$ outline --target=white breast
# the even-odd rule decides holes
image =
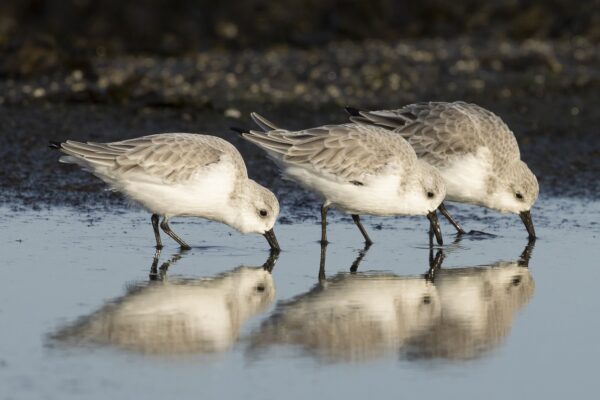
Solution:
[[[453,201],[481,204],[487,195],[486,182],[491,168],[489,150],[486,148],[481,148],[477,153],[473,154],[472,153],[455,159],[447,165],[438,169],[445,181],[447,193],[446,199]]]

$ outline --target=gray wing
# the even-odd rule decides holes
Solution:
[[[490,148],[493,152],[508,160],[520,157],[518,146],[513,134],[500,118],[491,112],[476,105],[462,102],[449,103],[437,102],[428,102],[408,105],[400,109],[394,110],[370,111],[359,111],[358,115],[352,116],[350,120],[360,123],[377,125],[394,131],[402,135],[413,147],[419,157],[436,166],[443,166],[455,156],[476,152],[478,148],[485,146]]]
[[[244,138],[256,144],[266,150],[272,157],[286,165],[294,165],[324,173],[338,179],[361,182],[364,177],[371,174],[375,174],[389,166],[393,166],[401,168],[410,168],[416,160],[416,155],[408,143],[402,138],[383,129],[366,125],[347,124],[324,126],[295,132],[279,129],[266,132],[251,131],[243,134]]]
[[[235,165],[240,177],[247,177],[247,172],[242,157],[233,145],[217,137],[195,134],[172,133],[152,135],[123,141],[108,143],[103,143],[67,141],[61,144],[60,150],[69,156],[65,161],[77,163],[92,172],[107,177],[112,177],[139,174],[168,183],[180,183],[189,180],[198,170],[218,162],[227,156]]]

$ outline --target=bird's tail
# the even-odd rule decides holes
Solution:
[[[251,117],[254,121],[264,132],[268,131],[280,129],[275,124],[258,114],[252,111],[251,116]]]
[[[360,124],[373,124],[373,123],[368,112],[356,108],[350,107],[345,107],[345,109],[348,113],[350,116],[350,121]]]
[[[353,107],[345,107],[345,109],[351,117],[359,117],[360,115],[361,110],[358,109]]]
[[[48,149],[49,148],[53,150],[60,150],[62,147],[62,143],[57,141],[50,141],[48,145]]]

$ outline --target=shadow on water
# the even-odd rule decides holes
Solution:
[[[326,246],[322,247],[319,272],[319,283],[308,292],[278,304],[275,311],[251,336],[247,354],[251,357],[259,356],[268,348],[276,346],[292,346],[320,361],[328,362],[373,360],[397,353],[403,360],[440,359],[471,359],[481,357],[488,351],[498,346],[509,333],[516,311],[528,303],[533,294],[534,284],[528,265],[534,243],[530,242],[517,260],[496,262],[489,265],[442,268],[443,252],[430,250],[429,267],[423,275],[402,276],[385,273],[357,272],[359,264],[368,249],[363,249],[352,264],[348,273],[339,273],[327,280],[325,273]]]
[[[157,251],[151,266],[149,281],[129,284],[125,295],[109,302],[91,314],[80,318],[74,323],[60,328],[49,337],[52,344],[113,346],[123,350],[157,355],[215,353],[229,350],[238,339],[243,324],[249,319],[267,308],[275,300],[275,289],[271,273],[276,261],[276,256],[272,254],[261,267],[241,266],[211,278],[188,278],[168,279],[167,270],[183,256],[184,252],[177,253],[158,267],[160,251]]]

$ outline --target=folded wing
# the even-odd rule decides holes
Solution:
[[[311,170],[334,179],[352,181],[361,181],[366,175],[374,174],[383,169],[391,166],[405,168],[412,166],[416,159],[414,152],[404,140],[384,130],[364,125],[351,124],[324,126],[295,132],[279,129],[266,132],[251,131],[243,134],[244,138],[256,144],[264,149],[279,162],[288,167],[295,166]]]
[[[245,165],[238,151],[229,143],[219,138],[209,136],[192,134],[159,134],[111,143],[103,143],[67,141],[61,144],[60,150],[69,156],[61,161],[78,164],[102,178],[122,177],[126,175],[142,175],[149,179],[157,180],[166,183],[182,183],[188,181],[200,170],[218,162],[224,157],[229,157],[238,166],[237,170],[241,177],[247,177]]]
[[[456,156],[477,152],[478,147],[486,146],[496,153],[519,157],[518,146],[513,134],[498,116],[476,105],[459,102],[452,103],[430,102],[424,103],[412,104],[396,110],[368,111],[359,111],[350,118],[354,122],[379,126],[392,130],[400,134],[411,144],[418,156],[433,165],[442,167],[448,163]]]

